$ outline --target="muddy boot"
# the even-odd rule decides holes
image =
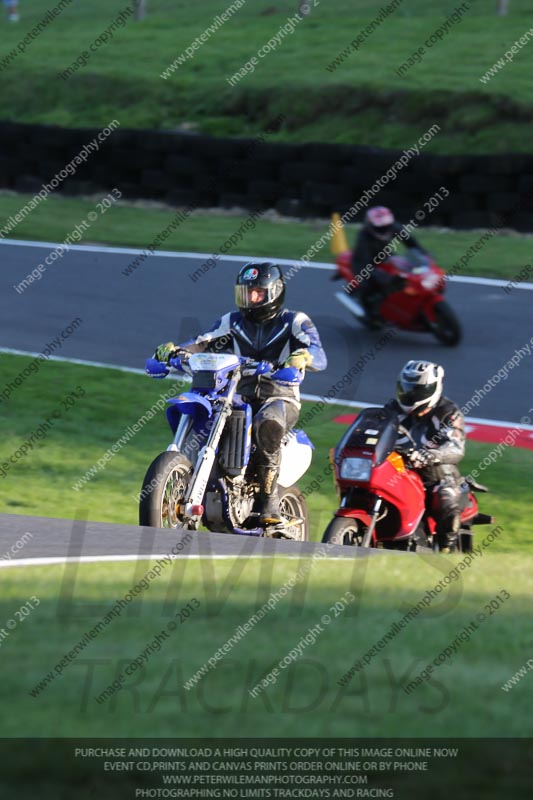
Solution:
[[[280,513],[278,489],[277,482],[279,474],[279,466],[267,466],[263,465],[258,467],[258,478],[260,489],[260,501],[261,507],[260,524],[266,526],[273,526],[281,524],[282,521]]]

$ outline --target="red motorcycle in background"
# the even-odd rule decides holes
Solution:
[[[430,332],[442,343],[448,346],[456,346],[462,338],[462,329],[454,311],[444,299],[445,273],[428,255],[412,248],[408,257],[392,256],[376,269],[387,273],[397,279],[398,289],[387,295],[382,301],[378,311],[381,320],[402,330],[420,332]],[[345,280],[347,284],[353,283],[354,289],[350,294],[344,291],[336,293],[335,297],[357,317],[363,324],[376,326],[368,320],[364,307],[357,301],[357,287],[354,281],[351,266],[351,253],[346,251],[337,254],[336,263],[339,277]]]
[[[399,426],[397,415],[382,408],[369,408],[362,411],[345,433],[332,454],[332,464],[340,502],[337,512],[325,531],[322,541],[333,544],[413,551],[420,549],[438,550],[435,519],[427,512],[424,486],[418,473],[409,467],[409,449],[402,453],[397,450],[396,443],[399,431],[406,434],[406,430]],[[472,550],[473,542],[472,525],[493,523],[493,517],[479,512],[476,498],[472,490],[487,492],[487,488],[468,479],[464,484],[460,529],[457,546],[459,551],[468,552]]]

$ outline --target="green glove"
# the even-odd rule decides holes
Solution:
[[[304,370],[312,362],[312,358],[308,350],[304,348],[297,350],[290,354],[285,362],[284,366],[288,367],[290,366],[295,367],[300,370]]]
[[[178,348],[173,342],[168,342],[158,346],[154,354],[154,358],[160,362],[164,363],[168,363],[169,360],[173,355]]]

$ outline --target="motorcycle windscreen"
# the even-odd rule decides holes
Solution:
[[[381,408],[369,408],[363,410],[342,437],[335,451],[335,460],[337,461],[341,451],[348,448],[353,449],[364,449],[374,452],[374,466],[379,466],[395,448],[398,431],[398,420],[396,414],[392,413]]]

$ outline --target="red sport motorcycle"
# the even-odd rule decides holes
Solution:
[[[369,408],[362,411],[345,433],[332,453],[332,465],[341,505],[325,531],[322,541],[327,543],[410,551],[430,549],[437,551],[436,522],[427,511],[424,485],[418,473],[409,467],[409,451],[414,450],[414,444],[402,453],[398,451],[396,443],[399,431],[407,433],[399,424],[397,415],[382,408]],[[461,504],[461,527],[458,538],[458,551],[471,552],[473,545],[472,525],[491,524],[493,517],[479,512],[476,498],[472,490],[487,492],[487,488],[469,479],[465,484]]]
[[[461,326],[454,311],[444,299],[445,273],[433,260],[430,256],[416,249],[411,249],[407,257],[393,256],[376,268],[396,278],[397,289],[388,294],[381,302],[378,311],[381,320],[402,330],[420,332],[430,332],[442,343],[448,346],[456,346],[462,338]],[[357,300],[357,290],[351,267],[351,252],[345,251],[337,254],[335,263],[338,271],[334,278],[345,280],[349,285],[352,281],[355,289],[349,294],[344,291],[336,293],[335,297],[364,325],[375,327],[375,321],[368,319],[365,309]]]

